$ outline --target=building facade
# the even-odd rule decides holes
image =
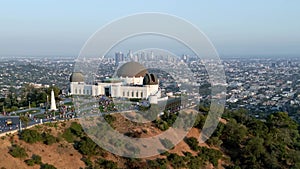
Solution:
[[[129,98],[127,99],[135,98],[139,99],[160,98],[161,96],[161,92],[159,88],[159,81],[157,77],[153,74],[148,73],[148,72],[142,65],[137,62],[129,62],[122,65],[118,70],[115,75],[116,78],[109,78],[104,80],[100,82],[96,82],[92,84],[85,83],[85,79],[83,74],[79,72],[73,72],[70,78],[70,95],[86,95],[97,96],[102,95],[109,96],[115,98]]]

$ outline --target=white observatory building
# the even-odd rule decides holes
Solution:
[[[146,99],[150,101],[150,103],[156,104],[158,99],[161,97],[161,92],[159,88],[159,79],[153,74],[148,72],[144,66],[137,62],[129,62],[120,66],[115,75],[116,78],[109,78],[104,80],[100,82],[96,82],[93,84],[86,84],[84,76],[81,72],[73,72],[70,78],[70,95],[87,95],[96,96],[103,95],[115,98],[126,98],[130,99],[133,98],[142,99]]]

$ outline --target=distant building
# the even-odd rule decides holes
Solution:
[[[132,60],[133,58],[133,54],[131,50],[130,49],[127,55],[127,58],[124,60]]]
[[[182,59],[186,64],[188,61],[188,55],[184,55],[186,54],[182,55]]]
[[[119,65],[121,61],[122,62],[125,60],[124,55],[122,52],[116,52],[115,55],[115,65]]]
[[[70,81],[70,95],[89,95],[94,96],[103,95],[112,97],[117,98],[129,98],[148,99],[150,102],[155,103],[157,102],[157,98],[161,98],[161,92],[159,88],[159,81],[156,75],[149,73],[142,65],[137,62],[129,62],[124,64],[120,67],[116,73],[116,78],[108,78],[100,82],[96,82],[93,84],[85,84],[85,79],[83,74],[79,72],[75,72],[71,74]]]

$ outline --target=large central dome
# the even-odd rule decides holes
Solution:
[[[121,66],[120,67],[117,71],[116,76],[119,77],[144,77],[148,72],[146,68],[141,64],[137,62],[128,62],[126,63]]]
[[[84,77],[82,73],[80,72],[73,72],[70,77],[70,82],[84,82]]]

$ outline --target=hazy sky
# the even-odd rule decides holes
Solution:
[[[236,0],[214,1],[200,1],[196,0],[192,1],[172,0],[117,0],[103,1],[97,0],[93,1],[41,0],[29,0],[23,1],[12,0],[8,1],[1,1],[0,6],[0,56],[27,56],[46,56],[57,55],[77,56],[81,48],[85,42],[96,30],[115,19],[136,13],[147,12],[160,12],[167,13],[178,16],[187,20],[194,24],[206,34],[213,43],[221,56],[260,56],[258,55],[270,56],[274,55],[279,56],[291,55],[300,57],[300,1],[296,0],[256,0],[240,1]]]

